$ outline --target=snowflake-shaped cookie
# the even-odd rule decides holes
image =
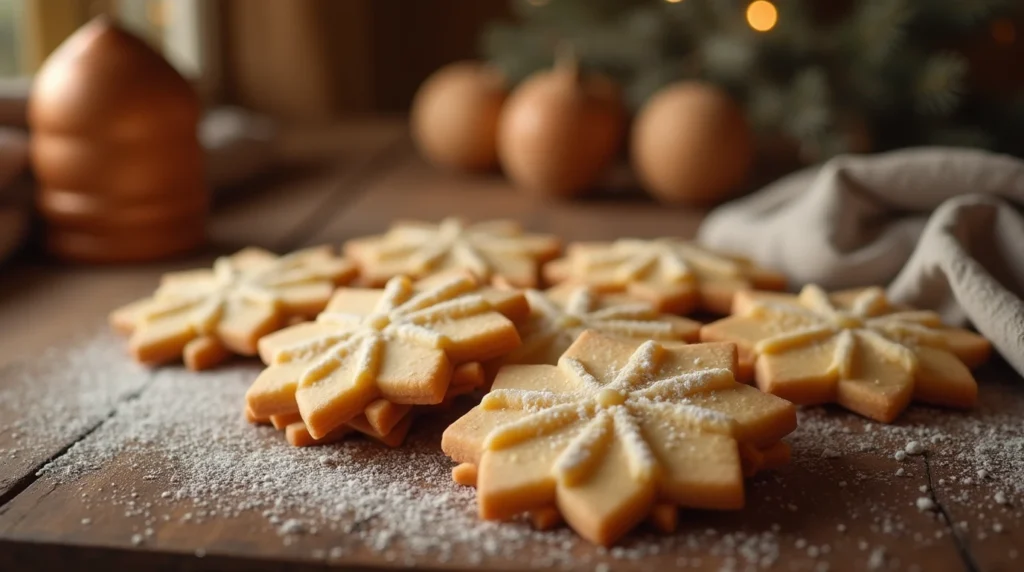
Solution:
[[[438,224],[413,221],[396,222],[386,234],[349,241],[345,247],[346,254],[356,261],[360,268],[362,281],[377,287],[398,274],[417,278],[457,269],[470,272],[483,281],[498,279],[517,287],[536,287],[539,264],[556,257],[560,250],[560,240],[552,235],[524,234],[518,222],[499,220],[469,224],[457,218],[446,218]]]
[[[548,263],[544,268],[545,279],[553,283],[566,281],[589,284],[603,291],[624,291],[635,297],[650,301],[659,311],[682,314],[698,308],[722,314],[728,313],[734,292],[753,288],[773,290],[785,288],[785,278],[779,274],[758,266],[746,259],[717,253],[687,241],[673,238],[650,239],[622,239],[609,243],[576,243],[569,246],[566,257]]]
[[[650,303],[619,294],[597,292],[593,287],[582,285],[561,285],[545,291],[527,290],[525,294],[531,310],[529,318],[518,328],[524,344],[500,360],[502,364],[522,363],[557,363],[558,359],[583,331],[588,329],[629,339],[694,342],[699,338],[700,323],[673,315],[659,313]]]
[[[459,396],[472,392],[484,385],[485,378],[483,366],[477,362],[468,362],[455,367],[445,396],[441,403],[436,405],[420,406],[395,404],[384,399],[378,399],[371,402],[364,408],[363,413],[350,420],[344,425],[333,430],[323,437],[316,439],[311,436],[298,410],[291,413],[271,415],[265,418],[258,418],[247,406],[245,411],[248,422],[258,424],[272,424],[274,428],[284,432],[287,441],[293,446],[302,447],[330,444],[344,438],[353,432],[357,432],[391,447],[397,447],[403,442],[416,415],[443,409]]]
[[[259,338],[286,325],[288,320],[312,318],[325,307],[337,285],[349,282],[357,272],[350,262],[334,255],[329,247],[316,247],[279,257],[262,249],[247,248],[233,255],[216,259],[212,268],[166,274],[153,296],[132,303],[113,311],[109,318],[114,328],[130,335],[129,348],[139,362],[158,364],[182,357],[190,369],[204,369],[217,364],[231,353],[254,356]]]
[[[733,316],[705,326],[700,333],[704,341],[731,341],[739,345],[741,369],[753,369],[761,389],[800,404],[835,402],[851,410],[881,422],[892,422],[913,400],[952,407],[971,407],[976,400],[977,385],[968,368],[984,362],[990,351],[988,340],[967,330],[945,327],[935,312],[892,307],[879,287],[829,294],[810,284],[798,296],[761,292],[743,292],[736,296]]]
[[[793,404],[734,381],[732,372],[737,358],[733,344],[662,345],[655,341],[638,342],[585,331],[554,365],[514,365],[503,367],[482,403],[445,430],[441,448],[456,461],[475,464],[479,513],[484,519],[504,519],[529,511],[555,506],[572,528],[590,541],[606,545],[614,542],[650,514],[655,502],[705,509],[737,509],[744,505],[743,472],[739,444],[758,446],[774,443],[797,427]]]
[[[383,289],[340,289],[316,321],[287,328],[260,340],[260,354],[267,366],[247,392],[247,407],[256,418],[298,411],[313,439],[320,439],[362,413],[371,402],[382,398],[394,404],[438,404],[445,396],[456,364],[497,357],[519,346],[520,339],[512,321],[503,314],[518,315],[525,314],[525,301],[520,293],[478,288],[476,280],[466,274],[437,280],[418,290],[407,277],[392,278]]]

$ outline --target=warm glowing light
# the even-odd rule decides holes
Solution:
[[[757,31],[764,32],[771,30],[777,24],[778,18],[778,13],[775,5],[766,0],[756,0],[748,5],[746,12],[746,19],[751,28]]]
[[[1014,43],[1016,38],[1016,31],[1014,23],[1008,19],[1004,18],[993,21],[990,30],[992,36],[996,43],[1003,45],[1010,45]]]
[[[665,0],[666,2],[671,3],[678,3],[682,1],[683,0]]]

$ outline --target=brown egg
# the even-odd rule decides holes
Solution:
[[[47,224],[47,244],[51,252],[65,259],[90,262],[123,262],[159,259],[186,251],[203,244],[209,200],[202,151],[195,133],[201,110],[199,100],[189,83],[147,44],[103,16],[92,21],[70,36],[48,59],[35,78],[28,108],[28,119],[32,129],[31,158],[39,183],[36,203]]]
[[[644,188],[662,202],[692,205],[708,205],[724,201],[737,193],[747,179],[754,155],[753,137],[742,110],[726,92],[710,84],[686,81],[667,86],[653,95],[640,111],[634,123],[631,141],[631,163]]]
[[[507,176],[520,187],[541,195],[566,197],[580,194],[592,186],[607,169],[620,147],[625,127],[626,115],[618,87],[609,79],[598,75],[581,74],[574,62],[559,62],[554,69],[537,73],[526,80],[510,96],[500,117],[498,139],[499,158]]]
[[[422,154],[438,166],[469,171],[483,171],[495,168],[497,164],[496,137],[498,118],[507,93],[503,76],[495,69],[479,62],[467,61],[447,65],[429,77],[419,89],[414,99],[411,112],[411,130],[413,139]]]

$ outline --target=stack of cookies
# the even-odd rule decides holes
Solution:
[[[131,335],[131,351],[140,362],[161,363],[181,358],[192,369],[211,367],[230,354],[258,355],[266,366],[246,393],[245,413],[250,422],[273,424],[294,446],[322,445],[358,432],[390,446],[400,446],[417,416],[439,410],[460,395],[473,394],[480,403],[445,430],[440,448],[457,463],[452,476],[457,483],[476,487],[481,518],[502,520],[525,514],[540,529],[564,522],[590,541],[609,546],[642,521],[671,532],[680,507],[727,510],[744,507],[744,478],[787,462],[792,452],[782,439],[797,427],[796,405],[834,403],[882,423],[894,420],[912,401],[958,408],[973,406],[978,388],[969,370],[987,358],[990,344],[975,333],[943,325],[935,313],[892,305],[879,287],[830,294],[811,284],[795,295],[782,293],[784,277],[742,258],[717,253],[675,238],[571,244],[563,257],[557,237],[524,233],[515,222],[499,221],[471,224],[450,218],[439,223],[399,222],[384,234],[349,241],[342,257],[326,246],[279,257],[253,248],[216,261],[213,269],[167,275],[155,295],[113,312],[112,324]],[[707,325],[680,315],[732,314]]]

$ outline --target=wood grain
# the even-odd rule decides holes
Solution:
[[[30,257],[6,266],[0,276],[0,331],[19,332],[17,336],[6,336],[0,347],[0,365],[31,355],[32,351],[59,341],[80,324],[90,325],[102,322],[110,309],[150,293],[162,273],[207,265],[212,258],[252,244],[282,253],[307,242],[335,209],[343,207],[346,200],[359,194],[363,185],[385,166],[391,148],[404,136],[404,124],[396,120],[351,120],[344,123],[316,129],[294,128],[283,133],[280,152],[283,163],[292,165],[290,178],[275,177],[253,183],[238,193],[230,194],[214,211],[210,227],[211,243],[205,251],[174,260],[133,266],[63,266]]]
[[[0,506],[18,492],[44,463],[58,455],[100,425],[111,414],[118,403],[140,393],[153,374],[147,369],[124,359],[117,350],[109,351],[116,343],[113,334],[104,332],[99,339],[107,352],[103,354],[82,347],[93,343],[94,330],[79,334],[55,346],[45,343],[36,344],[31,358],[0,368]],[[28,411],[41,401],[47,404],[44,410],[32,415]]]
[[[361,192],[363,183],[386,165],[392,148],[404,140],[405,129],[404,122],[396,120],[351,120],[326,128],[294,128],[282,136],[280,147],[283,162],[291,167],[267,180],[251,183],[235,197],[230,196],[215,212],[211,228],[211,241],[221,250],[232,251],[243,246],[256,245],[280,252],[294,248],[305,242],[316,230],[317,220],[322,224],[345,199]]]
[[[142,368],[137,371],[137,383],[109,385],[109,391],[95,391],[87,400],[74,392],[81,377],[96,372],[54,371],[37,356],[47,348],[59,352],[81,338],[83,332],[103,328],[110,309],[150,293],[163,273],[208,265],[214,257],[251,244],[281,252],[306,241],[324,215],[351,195],[357,194],[364,178],[372,176],[372,169],[382,167],[375,162],[405,131],[399,121],[353,121],[317,130],[293,129],[282,134],[281,157],[287,164],[327,164],[296,179],[269,181],[218,206],[211,223],[211,243],[208,248],[185,258],[136,266],[62,266],[28,257],[5,268],[0,278],[0,330],[11,332],[0,346],[0,366],[11,363],[0,370],[0,483],[0,499],[5,499],[43,464],[81,438],[110,415],[118,403],[140,391],[151,374]],[[48,398],[54,411],[66,411],[73,417],[65,423],[57,422],[27,447],[18,429],[27,421],[13,396],[26,393],[29,383],[35,392]],[[113,369],[134,368],[121,354],[110,363]]]
[[[359,236],[384,232],[392,220],[399,218],[427,220],[438,220],[446,216],[459,216],[471,220],[484,220],[492,218],[513,218],[519,220],[531,231],[555,233],[574,240],[594,240],[630,236],[650,238],[664,235],[693,236],[703,215],[701,211],[675,209],[656,204],[646,197],[623,193],[619,196],[609,192],[594,197],[576,201],[546,200],[521,192],[498,174],[471,176],[438,170],[411,152],[392,169],[369,185],[366,192],[311,238],[311,242],[339,242]]]
[[[995,484],[991,476],[980,475],[975,471],[966,471],[959,465],[928,454],[924,457],[928,462],[929,484],[942,510],[940,517],[948,519],[951,530],[976,570],[1016,572],[1024,567],[1024,509],[1009,488]],[[975,372],[981,384],[982,400],[987,409],[1004,414],[1002,421],[1024,430],[1024,383],[1005,362],[998,359]],[[983,427],[969,441],[967,448],[982,449],[989,448],[1016,447],[1017,455],[1024,459],[1024,439],[1019,435],[1009,439],[1000,432],[999,437],[992,439],[999,427]],[[996,463],[988,470],[994,474],[1007,471],[1007,467],[1001,467]],[[999,502],[997,493],[1002,493],[1006,501]],[[1019,480],[1019,474],[1013,478]]]
[[[879,569],[906,568],[911,564],[928,571],[957,570],[965,567],[954,538],[943,520],[914,507],[922,486],[930,485],[925,456],[898,462],[887,452],[903,444],[896,438],[874,450],[841,449],[829,454],[830,444],[824,441],[798,452],[790,466],[750,481],[747,508],[740,512],[710,513],[684,510],[677,537],[684,540],[677,549],[636,560],[611,558],[583,542],[574,543],[572,551],[579,564],[571,569],[591,569],[603,561],[622,571],[673,568],[680,560],[699,569],[748,568],[748,558],[734,548],[753,538],[776,547],[763,562],[769,569],[861,571],[877,560]],[[184,521],[183,514],[197,510],[192,500],[167,500],[161,492],[173,488],[170,472],[156,472],[155,478],[142,478],[162,452],[157,444],[119,454],[79,480],[63,484],[46,475],[0,510],[0,535],[6,542],[79,547],[63,560],[49,560],[61,566],[86,557],[117,563],[142,550],[151,556],[150,563],[205,565],[195,552],[228,563],[277,561],[309,566],[318,561],[341,566],[386,566],[404,564],[452,569],[475,568],[514,569],[543,558],[547,546],[530,545],[514,558],[484,555],[478,559],[457,550],[451,561],[439,562],[426,555],[392,563],[365,545],[346,543],[345,522],[331,522],[331,528],[285,540],[258,510]],[[435,446],[447,419],[441,418],[422,425],[410,447]],[[825,420],[856,435],[868,430],[864,422],[842,411],[828,410]],[[252,430],[252,440],[264,440],[266,447],[287,447],[277,434]],[[374,464],[374,455],[393,458],[402,452],[377,447],[362,461]],[[1016,391],[998,398],[1011,400],[1016,411],[1024,411],[1024,397]],[[1020,529],[1009,529],[1005,539],[1011,545],[1024,539]],[[343,558],[327,558],[331,547],[349,545]],[[131,539],[149,526],[153,530],[141,547]],[[244,391],[244,380],[209,379],[203,382],[239,383],[238,396]],[[153,380],[154,384],[180,383],[182,379],[170,375]],[[759,569],[761,548],[750,548]],[[899,467],[911,474],[897,480],[893,476]],[[104,437],[102,428],[83,442]],[[1010,569],[987,565],[983,570]],[[154,399],[144,394],[139,399]]]
[[[993,502],[999,487],[994,479],[963,485],[964,464],[955,462],[956,449],[939,451],[898,461],[893,457],[916,427],[954,430],[973,415],[1002,415],[1018,427],[1024,417],[1024,383],[1000,362],[984,368],[977,374],[982,381],[982,404],[976,413],[946,415],[926,412],[898,424],[903,429],[887,433],[881,427],[834,408],[811,411],[793,441],[799,446],[791,464],[749,482],[746,510],[730,513],[682,512],[675,548],[637,560],[613,557],[583,543],[572,543],[572,569],[592,569],[606,562],[613,570],[690,569],[864,570],[1020,570],[1024,520],[1019,507]],[[392,560],[368,546],[355,544],[343,556],[330,557],[330,548],[359,539],[344,532],[346,522],[336,522],[317,533],[286,539],[256,510],[183,522],[182,515],[196,508],[191,500],[164,499],[163,494],[171,485],[168,473],[143,480],[139,467],[165,454],[155,443],[117,454],[76,481],[30,476],[40,464],[78,440],[85,447],[116,430],[106,418],[113,407],[91,409],[86,422],[39,449],[40,454],[10,463],[0,454],[0,569],[90,566],[150,569],[322,569],[323,566],[390,568],[404,564],[446,569],[501,568],[520,569],[541,561],[549,547],[533,543],[514,556],[456,549],[447,562],[419,555],[407,563],[403,554]],[[452,214],[473,218],[518,217],[533,231],[557,232],[567,239],[611,239],[620,236],[693,235],[702,213],[665,209],[634,195],[608,195],[573,203],[543,202],[513,190],[499,175],[473,178],[436,171],[414,156],[406,143],[396,156],[395,136],[376,133],[384,150],[366,160],[376,165],[348,178],[342,171],[329,171],[327,178],[283,183],[278,192],[226,207],[220,235],[225,246],[234,240],[266,240],[265,245],[339,243],[354,236],[382,232],[393,218],[437,219]],[[32,356],[66,324],[102,315],[123,298],[136,296],[152,285],[153,278],[166,267],[74,271],[43,265],[16,266],[17,279],[0,281],[0,330],[21,334],[0,347],[0,360]],[[3,391],[19,391],[13,379],[67,386],[67,378],[35,369],[44,367],[39,359],[0,371],[0,398]],[[157,399],[159,389],[175,382],[176,368],[161,370],[153,377],[139,376],[139,387],[123,384],[110,401]],[[27,413],[0,399],[0,450],[16,447],[16,439],[5,429]],[[413,446],[435,451],[445,417],[419,426]],[[133,490],[132,502],[153,512],[150,524],[123,505],[104,501]],[[327,137],[318,143],[325,157],[361,140]],[[241,384],[232,390],[243,393],[245,375],[203,380],[206,387]],[[253,440],[266,440],[265,447],[284,447],[278,435],[254,431]],[[255,364],[235,361],[223,374],[255,372]],[[394,459],[401,451],[370,449],[365,462],[373,463],[374,455]],[[934,498],[940,511],[919,510],[920,497]],[[154,533],[138,546],[131,539],[148,525]],[[965,448],[976,442],[970,435],[961,434],[956,444]],[[640,532],[630,542],[647,542],[649,533]],[[760,541],[778,549],[749,548]],[[123,493],[110,497],[113,484]],[[746,557],[771,555],[762,562]]]

